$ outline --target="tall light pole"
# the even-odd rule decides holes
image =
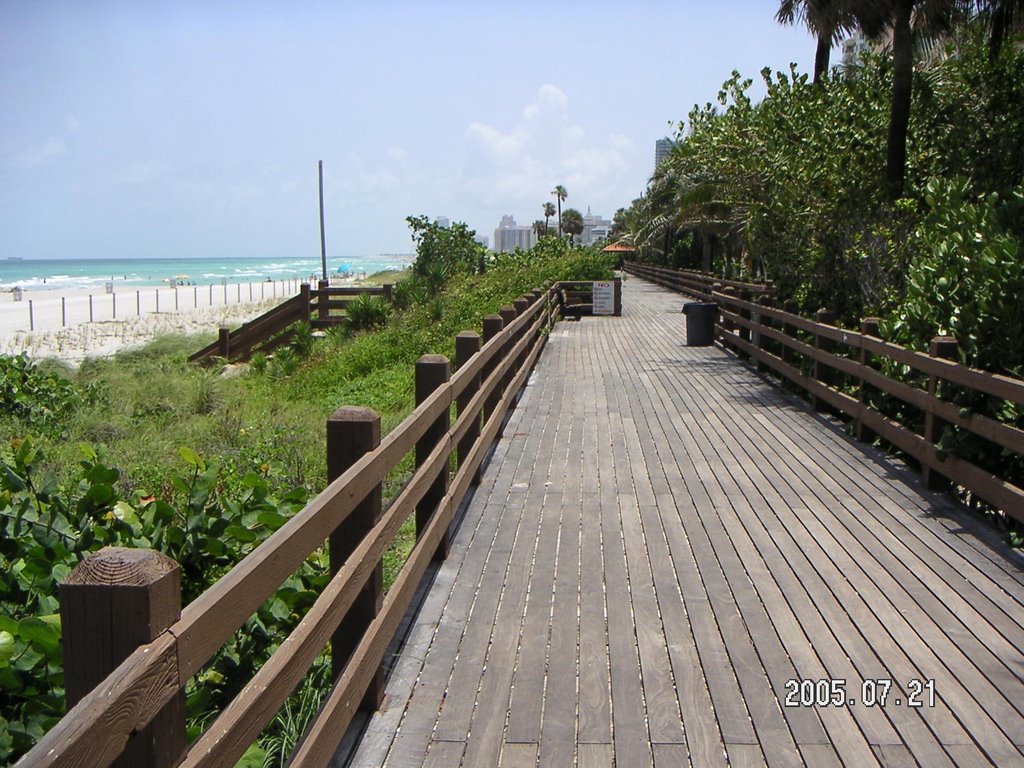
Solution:
[[[318,161],[319,189],[320,234],[321,246],[322,268],[322,279],[326,282],[328,278],[325,242],[324,208],[323,195],[323,166],[322,161]]]

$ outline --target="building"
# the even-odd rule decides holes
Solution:
[[[664,160],[668,158],[674,144],[670,138],[663,138],[655,141],[655,171]]]
[[[583,216],[584,228],[580,241],[582,245],[591,245],[606,238],[612,228],[613,222],[598,215],[592,214],[589,206],[588,206],[586,215]]]
[[[475,242],[481,245],[485,248],[489,248],[490,241],[488,236],[483,235],[477,235],[473,238]]]
[[[858,30],[850,37],[842,41],[841,45],[842,49],[842,66],[843,70],[848,72],[860,63],[863,54],[871,48],[863,33]]]
[[[450,228],[450,220],[448,217],[440,216],[434,219],[434,223],[441,228],[447,229]]]
[[[504,215],[494,234],[494,251],[498,253],[515,251],[517,249],[527,250],[537,243],[537,237],[531,226],[517,225],[512,215]]]

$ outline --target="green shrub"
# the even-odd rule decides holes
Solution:
[[[80,405],[87,394],[56,372],[43,372],[25,354],[17,356],[0,356],[0,411],[27,429],[59,433],[62,421]]]
[[[346,310],[349,324],[352,330],[372,330],[383,327],[388,323],[393,311],[389,302],[381,296],[377,296],[366,293],[361,293],[347,305]]]
[[[305,321],[301,321],[294,324],[292,328],[293,336],[290,347],[298,357],[304,359],[309,357],[312,352],[315,339],[312,327],[310,323]]]

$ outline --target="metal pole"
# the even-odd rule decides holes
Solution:
[[[112,293],[112,318],[116,320],[116,293]]]
[[[90,293],[88,297],[89,301],[89,322],[92,323],[94,319],[93,316],[93,297]]]
[[[323,197],[323,166],[322,161],[318,161],[319,189],[320,230],[323,279],[327,280],[327,269],[325,240],[324,208]]]
[[[31,298],[28,303],[29,307],[30,331],[34,331],[34,320],[33,303]]]
[[[137,289],[136,293],[137,301],[137,316],[141,316],[141,291]]]
[[[66,299],[62,296],[61,300],[62,304],[62,327],[66,327]]]

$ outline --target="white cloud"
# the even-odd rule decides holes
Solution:
[[[549,197],[550,190],[559,182],[567,187],[570,196],[568,205],[585,209],[588,204],[597,210],[622,196],[621,190],[634,185],[628,174],[631,159],[636,151],[634,144],[620,133],[594,138],[571,119],[569,97],[556,85],[546,84],[539,89],[534,100],[523,109],[518,123],[506,129],[481,122],[470,123],[465,132],[471,152],[463,180],[468,194],[488,205],[503,205],[509,210],[520,210],[525,206],[531,212]]]
[[[393,160],[400,163],[404,163],[407,159],[407,153],[405,149],[396,146],[394,147],[390,147],[387,151],[387,155]]]

